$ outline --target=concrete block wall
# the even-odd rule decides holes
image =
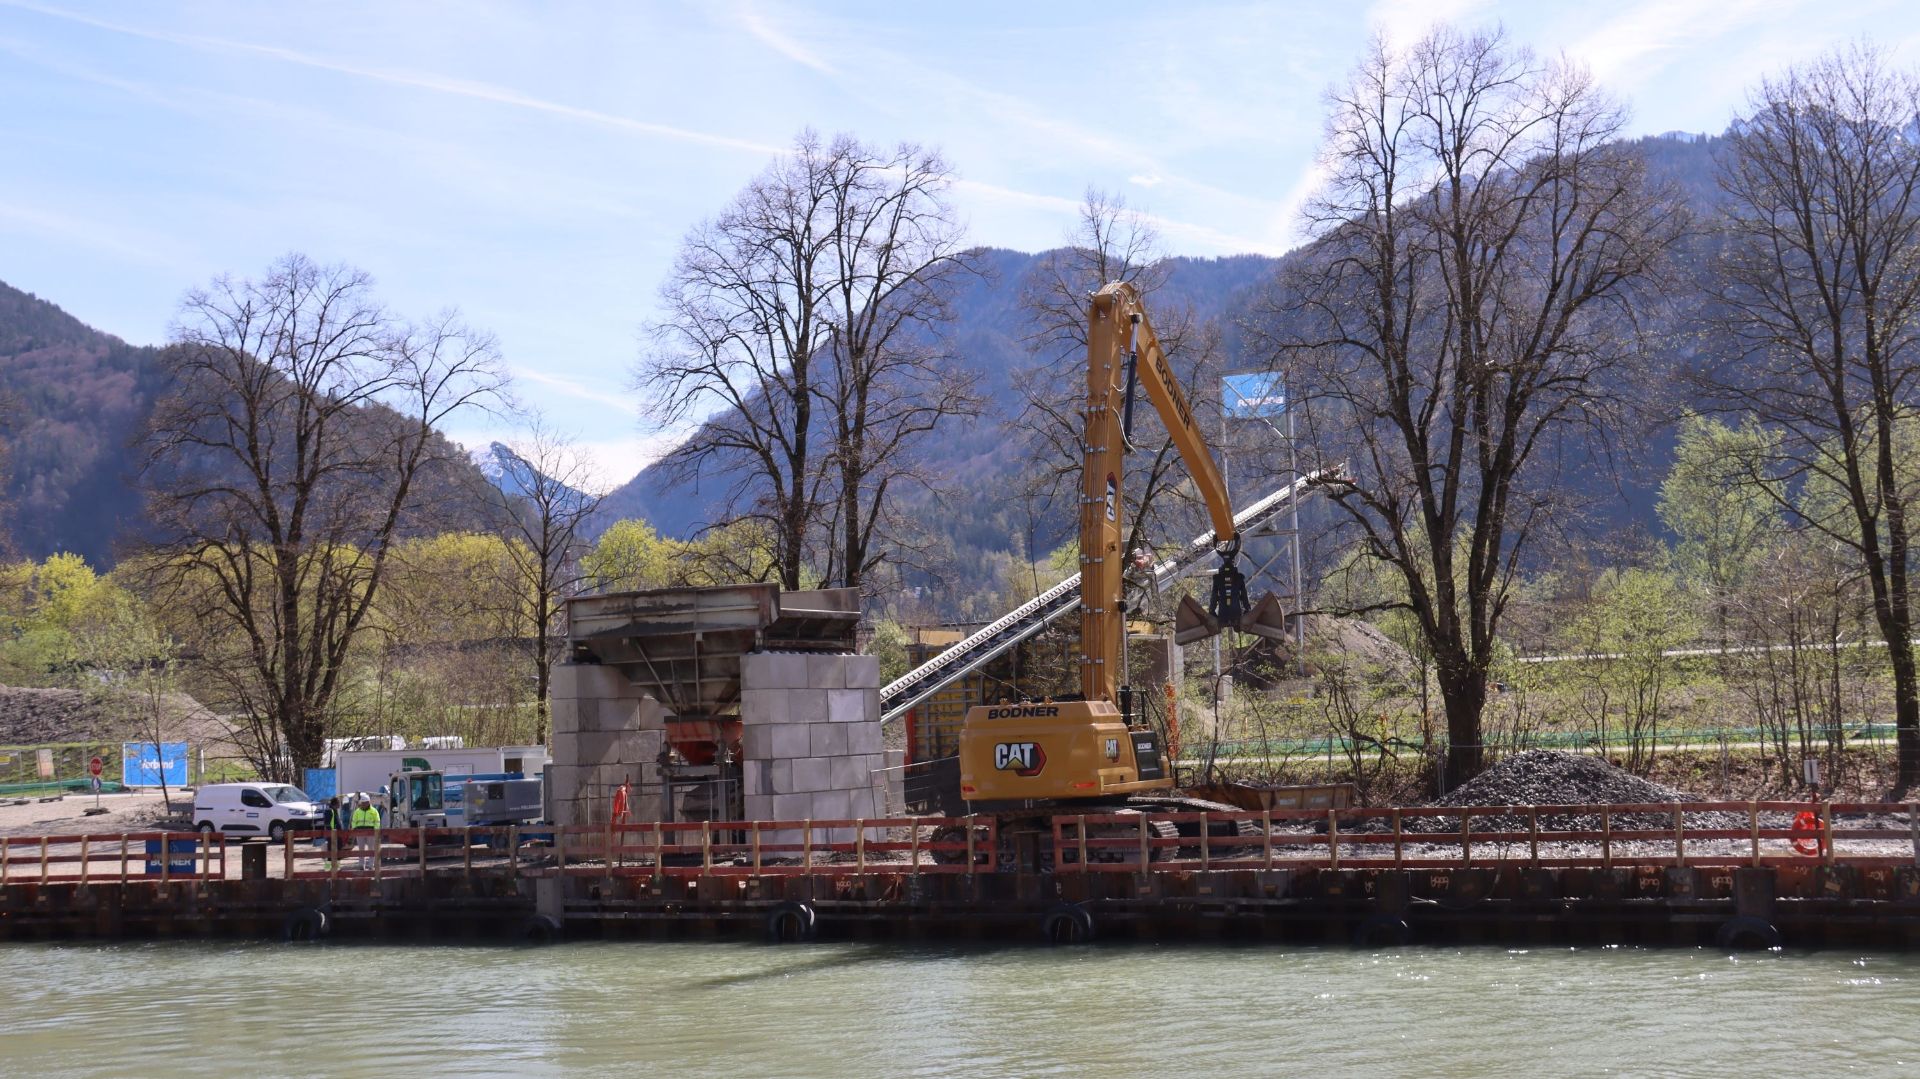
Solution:
[[[879,719],[879,663],[874,656],[769,652],[742,657],[742,730],[744,809],[750,820],[816,820],[878,818],[890,815],[887,760]],[[816,829],[815,842],[850,842],[853,829]],[[800,842],[798,832],[791,835],[767,833],[767,842]]]
[[[605,824],[610,817],[613,792],[623,782],[632,782],[629,819],[646,821],[662,819],[658,759],[663,746],[666,714],[658,702],[638,690],[615,667],[567,664],[554,668],[550,701],[553,749],[549,803],[555,823],[566,825]]]

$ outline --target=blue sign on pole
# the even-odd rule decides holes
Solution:
[[[123,785],[130,787],[147,787],[160,786],[163,782],[170,787],[186,786],[188,779],[188,744],[184,742],[140,743],[123,743]]]
[[[1283,376],[1277,372],[1251,372],[1224,376],[1222,380],[1222,394],[1223,408],[1228,418],[1265,418],[1282,416],[1286,411],[1288,402]]]

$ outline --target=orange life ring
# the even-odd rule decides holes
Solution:
[[[1810,810],[1802,810],[1792,819],[1791,832],[1807,834],[1807,838],[1794,837],[1791,841],[1794,850],[1801,855],[1810,856],[1818,856],[1821,851],[1818,834],[1821,830],[1821,821],[1817,814]]]

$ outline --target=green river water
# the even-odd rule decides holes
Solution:
[[[867,944],[571,943],[548,948],[197,943],[0,946],[6,997],[0,1004],[0,1076],[675,1076],[1231,1076],[1920,1075],[1920,955],[1834,952],[1729,955],[1709,950],[1604,948],[1410,948],[1373,952],[1337,948],[1102,945],[1082,948],[960,949]]]

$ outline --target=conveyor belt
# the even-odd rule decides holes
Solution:
[[[937,655],[881,690],[882,722],[892,722],[946,686],[1012,649],[1079,605],[1079,574],[1075,574]],[[1329,473],[1311,472],[1248,506],[1233,518],[1242,535],[1253,533],[1292,505],[1295,498],[1311,497],[1314,481]],[[1168,587],[1186,575],[1193,566],[1214,553],[1213,533],[1208,531],[1153,568],[1154,588]]]

